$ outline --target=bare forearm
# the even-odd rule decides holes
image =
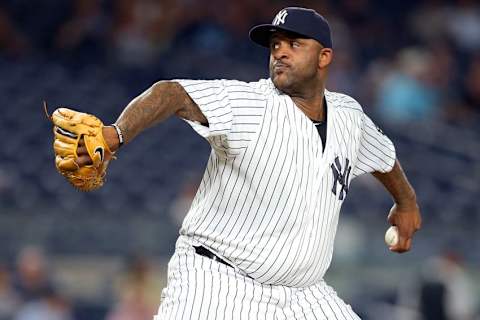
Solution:
[[[147,90],[131,101],[123,111],[115,123],[119,128],[122,135],[124,143],[130,142],[140,133],[146,129],[155,125],[161,122],[174,114],[182,118],[208,125],[208,122],[198,106],[192,99],[181,85],[176,82],[162,81],[154,84]],[[120,142],[120,138],[113,126],[106,126],[103,130],[103,134],[107,144],[114,153],[117,150]]]
[[[415,192],[413,188],[408,181],[404,173],[398,160],[397,159],[391,171],[386,173],[381,173],[377,172],[373,174],[385,187],[390,193],[394,199],[395,203],[390,210],[388,217],[388,222],[392,225],[397,227],[399,239],[396,244],[389,246],[389,249],[394,252],[401,253],[411,250],[413,234],[421,228],[422,220],[420,210],[417,204]]]
[[[141,132],[146,129],[153,126],[166,119],[182,108],[185,93],[178,83],[170,82],[157,82],[144,92],[130,102],[120,115],[116,122],[122,132],[126,144]]]
[[[390,172],[384,173],[377,172],[373,173],[374,177],[378,179],[382,183],[392,196],[394,200],[397,205],[403,207],[407,207],[416,206],[416,197],[415,192],[413,188],[408,181],[400,164],[398,160],[396,160],[394,166]]]

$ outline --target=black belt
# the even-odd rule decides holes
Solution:
[[[227,266],[232,267],[231,265],[222,259],[220,258],[209,250],[202,246],[193,246],[193,249],[194,247],[196,253],[202,256],[209,258],[213,260],[221,263]]]

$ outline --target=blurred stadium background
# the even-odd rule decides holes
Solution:
[[[326,278],[364,319],[479,320],[480,286],[480,185],[480,2],[472,0],[377,1],[359,0],[318,1],[124,0],[1,0],[0,5],[0,95],[3,107],[0,116],[0,133],[3,138],[0,150],[0,319],[37,320],[89,319],[130,320],[150,319],[160,302],[160,291],[165,282],[166,263],[172,253],[180,222],[187,210],[209,154],[209,146],[184,123],[176,118],[148,131],[118,153],[118,160],[110,164],[107,183],[101,190],[88,194],[75,191],[55,171],[51,148],[50,124],[43,115],[42,100],[46,99],[51,107],[68,106],[98,115],[107,123],[113,122],[127,103],[156,80],[177,78],[232,78],[251,81],[267,75],[268,51],[249,43],[247,32],[253,24],[270,21],[279,8],[293,4],[315,8],[330,20],[333,30],[335,57],[328,88],[353,95],[396,144],[398,155],[417,193],[424,219],[423,229],[416,237],[412,251],[403,255],[390,254],[382,241],[391,200],[374,179],[365,176],[353,182],[341,216],[333,263]]]

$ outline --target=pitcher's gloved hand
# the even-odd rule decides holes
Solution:
[[[55,156],[55,162],[58,172],[64,176],[73,186],[82,191],[90,191],[98,188],[102,186],[105,180],[106,170],[109,162],[112,158],[114,153],[110,149],[103,136],[104,123],[95,116],[66,108],[59,108],[54,112],[50,118],[54,125],[54,141],[53,145]],[[86,154],[88,154],[90,160],[86,159]]]

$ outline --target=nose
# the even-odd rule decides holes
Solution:
[[[271,53],[272,55],[275,60],[281,60],[285,59],[289,57],[289,52],[288,47],[286,41],[278,41],[272,46]]]

